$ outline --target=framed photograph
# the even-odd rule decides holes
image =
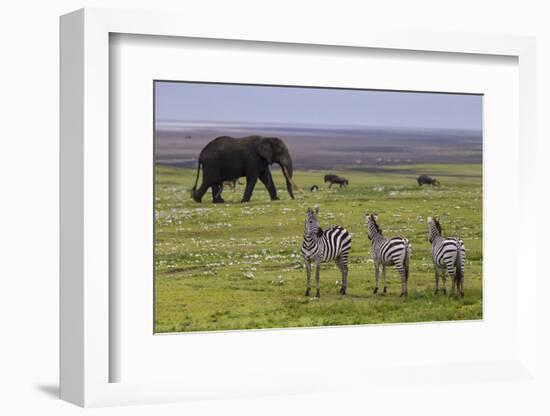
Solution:
[[[474,34],[381,33],[327,35],[320,27],[305,34],[297,28],[283,31],[269,25],[253,26],[236,35],[228,24],[206,29],[196,22],[182,27],[178,15],[86,9],[61,17],[61,398],[84,407],[286,394],[368,390],[381,393],[396,378],[402,390],[413,388],[428,394],[431,384],[461,381],[465,386],[483,382],[536,383],[536,271],[527,242],[536,240],[533,192],[528,180],[534,169],[534,39]],[[510,216],[526,234],[513,251],[509,249]]]
[[[482,94],[387,91],[339,88],[207,83],[158,80],[154,81],[155,208],[155,333],[417,322],[482,319],[482,158]],[[450,303],[447,294],[464,300]],[[444,224],[450,237],[441,231]]]

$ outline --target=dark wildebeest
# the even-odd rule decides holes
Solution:
[[[349,183],[347,179],[337,176],[339,175],[327,174],[329,175],[325,175],[324,180],[325,183],[330,182],[329,188],[335,183],[340,185],[340,187],[344,186],[344,187],[348,185]]]
[[[313,192],[317,192],[319,188],[317,185],[313,185],[312,187],[311,185],[310,191]]]
[[[440,186],[440,184],[438,180],[434,178],[430,178],[430,177],[426,175],[422,175],[417,178],[418,185],[420,186],[424,184],[429,184],[435,186]]]

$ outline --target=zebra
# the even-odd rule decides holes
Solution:
[[[307,281],[307,287],[304,295],[309,297],[311,288],[310,284],[312,263],[315,263],[316,269],[316,297],[320,298],[320,264],[323,262],[335,261],[342,275],[342,282],[339,294],[345,296],[347,287],[348,263],[348,256],[351,249],[351,235],[346,229],[340,226],[333,226],[323,230],[320,226],[317,217],[320,209],[316,206],[315,211],[308,207],[304,227],[304,236],[301,248],[301,252],[305,262]]]
[[[464,277],[465,247],[463,241],[457,237],[441,237],[442,229],[439,220],[429,216],[428,221],[429,234],[428,232],[429,241],[432,245],[432,259],[435,271],[435,284],[436,282],[435,294],[439,294],[439,279],[440,271],[443,282],[443,293],[446,294],[446,271],[452,279],[452,292],[457,296],[464,297],[464,287],[463,289]]]
[[[411,253],[411,245],[407,239],[403,237],[395,237],[387,239],[383,236],[382,231],[377,223],[378,215],[375,213],[369,214],[367,211],[366,216],[368,237],[371,241],[371,255],[374,262],[375,270],[375,285],[374,294],[378,293],[379,283],[379,267],[382,266],[382,273],[384,286],[383,293],[387,293],[386,274],[386,266],[394,265],[398,271],[401,277],[401,296],[408,296],[407,284],[409,275],[409,265]]]

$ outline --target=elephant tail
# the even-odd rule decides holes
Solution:
[[[199,161],[198,163],[196,179],[195,183],[191,191],[191,197],[193,197],[195,193],[199,177],[201,167],[202,163]]]

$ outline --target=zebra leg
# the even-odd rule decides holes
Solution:
[[[386,294],[387,292],[387,288],[386,271],[386,266],[384,265],[382,265],[382,271],[383,283],[384,287],[383,290],[383,294]]]
[[[375,262],[375,288],[373,292],[375,295],[378,291],[379,285],[379,263]]]
[[[460,294],[461,298],[464,298],[464,289],[463,285],[464,281],[464,260],[463,262],[464,256],[462,256],[461,263],[458,267],[460,268],[460,274],[459,278],[460,288]]]
[[[340,289],[340,295],[344,295],[346,294],[347,284],[347,276],[348,272],[347,261],[348,260],[343,257],[341,257],[337,260],[337,264],[341,272],[342,276],[342,285]]]
[[[306,287],[305,296],[309,296],[311,287],[310,288],[311,269],[311,264],[309,260],[305,260],[306,274]]]
[[[442,271],[443,293],[445,295],[447,294],[446,289],[446,271],[444,268]]]
[[[464,298],[464,262],[462,257],[462,261],[460,265],[459,264],[460,270],[460,294],[461,298]]]
[[[437,295],[439,292],[439,269],[434,263],[435,275],[435,294]]]
[[[458,296],[456,286],[457,286],[457,282],[455,278],[453,276],[452,278],[452,283],[451,296],[457,297]]]
[[[321,263],[319,259],[316,263],[316,276],[315,274],[316,280],[316,297],[319,298],[320,298],[320,267]]]
[[[453,295],[457,298],[461,296],[460,282],[460,278],[454,270],[453,270],[449,273],[453,283],[452,288],[452,295]]]

